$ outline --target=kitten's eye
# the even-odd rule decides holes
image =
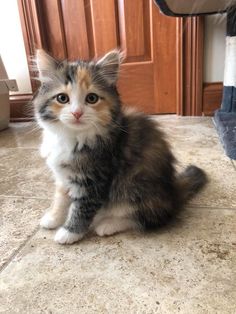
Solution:
[[[68,103],[69,101],[69,96],[68,95],[64,93],[61,93],[57,95],[56,98],[59,103],[64,104]]]
[[[90,104],[94,104],[98,102],[99,98],[99,96],[97,94],[93,93],[89,93],[86,97],[85,101]]]

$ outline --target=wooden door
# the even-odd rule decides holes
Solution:
[[[97,58],[115,47],[119,47],[127,52],[125,62],[122,66],[119,82],[119,89],[123,102],[128,105],[133,105],[144,112],[153,114],[158,113],[175,113],[177,101],[177,25],[177,19],[164,16],[154,4],[152,0],[19,0],[30,12],[31,20],[28,26],[32,35],[34,44],[38,48],[44,48],[55,57],[61,59],[67,58],[71,60],[82,58],[83,59]]]

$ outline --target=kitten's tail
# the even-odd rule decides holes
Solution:
[[[190,164],[183,172],[179,174],[178,178],[178,182],[180,194],[181,202],[186,203],[188,201],[204,187],[208,181],[206,173],[201,169],[195,166],[191,165]]]

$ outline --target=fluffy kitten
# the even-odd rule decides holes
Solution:
[[[175,168],[175,159],[163,134],[158,128],[156,123],[143,114],[125,111],[121,106],[121,102],[116,87],[118,72],[122,57],[118,51],[112,51],[97,61],[58,62],[41,50],[37,54],[37,62],[40,75],[41,86],[34,100],[36,116],[39,124],[43,129],[43,141],[41,149],[41,153],[55,177],[56,187],[54,202],[51,208],[43,217],[40,223],[42,227],[51,229],[60,227],[55,236],[55,241],[62,244],[72,243],[81,239],[90,229],[100,236],[109,235],[129,229],[141,229],[146,230],[164,225],[182,208],[189,199],[203,187],[206,182],[206,176],[203,171],[194,166],[189,166],[182,174],[177,174]]]

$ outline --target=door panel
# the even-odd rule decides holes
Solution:
[[[121,38],[121,48],[126,49],[127,57],[127,62],[137,61],[150,60],[151,55],[150,38],[150,5],[149,1],[137,1],[134,9],[134,2],[125,0],[118,0],[118,7],[119,17],[118,15]]]
[[[177,19],[165,17],[154,4],[152,0],[35,0],[29,0],[37,9],[38,20],[42,39],[37,48],[41,46],[57,58],[82,59],[96,58],[118,46],[126,52],[126,58],[121,70],[118,86],[123,102],[127,105],[133,105],[147,113],[176,113],[177,94],[176,89],[177,83],[177,55],[176,51],[177,45]]]
[[[55,57],[61,59],[65,58],[67,55],[67,50],[65,38],[64,22],[62,18],[61,3],[55,0],[41,0],[37,6],[39,18],[39,26],[41,30],[42,38],[43,38],[42,43],[43,47],[38,48],[45,48],[49,52]]]
[[[154,91],[153,64],[150,60],[149,62],[129,63],[124,64],[122,67],[118,84],[118,88],[121,95],[121,98],[124,104],[133,106],[144,112],[153,114],[158,112],[156,108],[155,98]]]
[[[84,3],[81,1],[75,1],[61,0],[62,10],[62,15],[64,23],[65,38],[67,50],[67,58],[72,60],[78,58],[78,56],[87,59],[90,57],[89,48],[88,34],[86,22],[86,15]],[[71,19],[75,12],[79,12],[79,18],[75,18]],[[66,22],[64,21],[71,21],[72,22]],[[77,43],[79,39],[79,44]]]
[[[90,2],[92,19],[93,35],[94,45],[95,57],[101,56],[108,51],[119,45],[118,31],[117,27],[116,8],[116,4],[115,6],[116,1],[112,0],[91,0]],[[75,1],[77,0],[72,0]]]

